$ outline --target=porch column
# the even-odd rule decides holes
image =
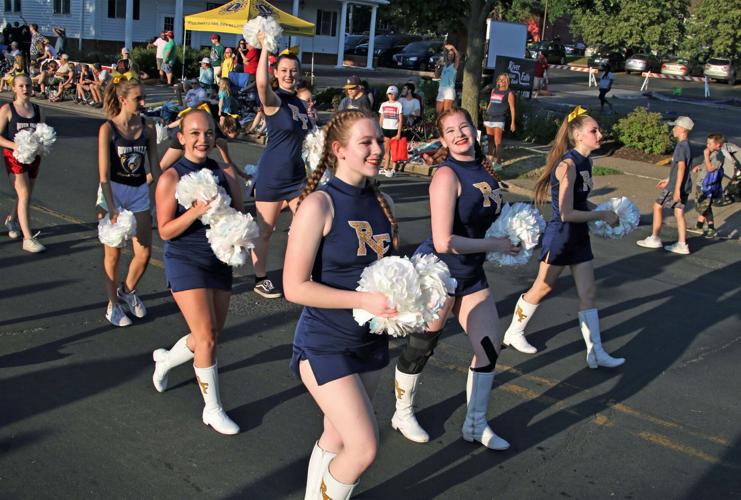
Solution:
[[[175,5],[174,30],[174,39],[176,42],[180,40],[184,40],[184,23],[183,4],[183,0],[176,0]]]
[[[134,4],[133,0],[126,0],[125,21],[125,39],[124,46],[131,50],[133,41],[133,10]]]
[[[337,63],[336,67],[341,68],[343,67],[344,55],[344,49],[346,26],[348,0],[343,0],[342,3],[340,18],[340,27],[338,35],[338,42]]]
[[[373,59],[375,47],[374,43],[375,41],[375,37],[377,14],[377,5],[374,5],[372,8],[370,25],[368,47],[367,69],[373,69]]]

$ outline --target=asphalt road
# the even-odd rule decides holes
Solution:
[[[0,238],[0,498],[302,498],[309,452],[320,431],[320,414],[310,397],[288,370],[292,336],[300,308],[282,300],[266,301],[251,293],[252,276],[238,279],[219,353],[222,401],[243,432],[235,437],[220,436],[200,422],[202,402],[188,365],[170,373],[170,389],[161,395],[151,387],[152,349],[172,345],[187,329],[164,285],[160,242],[156,240],[153,263],[138,288],[150,314],[127,329],[115,329],[105,321],[100,247],[96,238],[93,209],[97,179],[95,133],[101,119],[46,111],[60,136],[54,156],[43,163],[32,218],[49,250],[37,256],[21,252],[19,243]],[[578,301],[568,272],[532,321],[529,338],[541,351],[532,357],[508,350],[502,354],[488,415],[494,429],[513,444],[508,452],[492,452],[459,439],[465,411],[465,374],[471,351],[456,322],[450,322],[421,382],[418,417],[433,437],[428,445],[413,444],[391,429],[393,365],[388,367],[375,400],[381,439],[379,456],[356,490],[358,498],[626,498],[737,498],[741,493],[741,425],[737,369],[741,346],[741,265],[736,244],[698,240],[687,258],[638,248],[633,242],[648,233],[646,226],[621,241],[593,240],[604,344],[609,351],[629,360],[618,370],[588,370],[576,318]],[[426,178],[404,176],[382,182],[396,202],[404,251],[410,252],[429,232]],[[520,269],[486,269],[505,323],[516,300],[536,274],[535,261]],[[278,281],[289,219],[281,218],[268,265]],[[236,144],[234,156],[241,162],[256,161],[260,149]],[[0,211],[9,209],[8,185],[0,186]],[[399,353],[399,342],[392,342],[393,360]]]

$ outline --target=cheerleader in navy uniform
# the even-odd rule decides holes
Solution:
[[[415,394],[421,372],[432,353],[450,311],[454,312],[462,328],[466,332],[474,353],[469,369],[466,389],[467,399],[467,411],[462,430],[463,438],[470,442],[476,441],[493,450],[506,450],[510,444],[495,434],[487,424],[486,413],[495,373],[495,367],[501,344],[501,335],[496,307],[483,267],[486,252],[494,251],[515,254],[520,250],[506,238],[488,238],[484,235],[502,208],[502,197],[499,180],[476,140],[476,131],[468,111],[455,108],[443,112],[437,120],[442,146],[448,148],[450,155],[435,172],[429,189],[431,213],[432,235],[417,248],[417,253],[434,253],[447,264],[458,285],[454,295],[449,298],[438,320],[427,325],[427,331],[411,335],[398,361],[395,376],[396,411],[390,424],[407,438],[416,442],[427,442],[430,438],[416,420],[413,408]]]
[[[301,154],[303,140],[313,126],[303,101],[296,96],[295,88],[300,71],[300,64],[295,55],[283,54],[279,56],[275,73],[278,84],[277,91],[271,88],[268,67],[268,50],[261,50],[256,77],[257,90],[266,118],[268,137],[266,147],[258,163],[259,174],[255,186],[255,204],[261,237],[256,241],[252,256],[256,279],[255,292],[266,298],[279,298],[281,294],[267,277],[266,265],[269,243],[280,213],[286,201],[292,212],[296,210],[299,195],[306,182],[306,172]],[[264,34],[260,32],[257,36],[262,45]]]
[[[359,111],[344,111],[336,114],[325,127],[326,139],[323,153],[318,167],[309,179],[300,199],[301,204],[290,231],[284,267],[284,288],[288,300],[305,306],[296,328],[290,369],[300,378],[324,414],[324,431],[314,446],[309,463],[306,492],[306,499],[330,498],[336,500],[349,498],[360,476],[374,461],[378,445],[378,430],[371,401],[382,369],[389,363],[387,336],[371,334],[367,325],[359,326],[352,317],[352,308],[361,308],[379,317],[390,317],[396,314],[383,294],[355,291],[363,269],[397,247],[397,225],[391,209],[391,200],[378,191],[372,179],[377,174],[383,158],[383,138],[376,120]],[[317,189],[321,177],[328,168],[334,176],[326,185]]]
[[[524,330],[542,300],[550,293],[565,266],[569,266],[574,279],[580,301],[579,324],[587,349],[586,362],[590,368],[619,366],[626,362],[624,358],[613,358],[602,348],[598,314],[596,307],[596,289],[588,225],[589,221],[602,220],[612,225],[618,224],[618,217],[613,211],[590,211],[586,201],[592,188],[592,162],[588,155],[600,147],[601,134],[598,123],[578,106],[562,123],[546,162],[546,167],[535,187],[535,202],[541,204],[545,202],[550,191],[552,203],[552,218],[548,223],[542,240],[541,261],[537,278],[529,290],[518,299],[510,326],[505,333],[504,343],[524,353],[534,353],[538,350],[528,343],[524,336]]]
[[[220,164],[208,157],[215,141],[215,125],[210,113],[196,109],[183,117],[178,137],[184,148],[184,156],[162,174],[156,189],[158,228],[161,239],[165,241],[164,254],[165,274],[168,286],[190,330],[190,334],[183,337],[169,350],[159,349],[153,352],[155,364],[153,382],[157,391],[162,392],[167,388],[169,369],[194,359],[193,367],[205,404],[202,416],[203,423],[223,434],[237,434],[240,428],[226,414],[220,402],[217,362],[215,352],[218,337],[225,323],[230,301],[232,282],[232,269],[215,256],[206,237],[206,227],[198,220],[209,208],[209,204],[198,201],[186,209],[177,203],[175,196],[177,184],[182,176],[207,168],[218,178],[218,184],[226,190],[232,199],[232,206],[240,212],[243,208],[242,190],[236,179],[233,169]]]

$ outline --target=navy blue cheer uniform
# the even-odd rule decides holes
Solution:
[[[461,184],[461,193],[456,201],[452,234],[468,238],[477,239],[484,238],[487,230],[498,216],[502,206],[502,196],[499,184],[482,165],[480,160],[462,161],[450,157],[439,167],[452,169]],[[448,265],[452,276],[457,280],[457,287],[454,294],[457,297],[471,294],[489,287],[483,267],[486,257],[486,253],[456,254],[435,252],[431,235],[418,248],[415,253],[429,254],[433,253]]]
[[[347,184],[336,178],[319,188],[330,196],[334,209],[334,215],[331,230],[321,241],[311,274],[312,281],[343,290],[355,290],[364,268],[383,257],[390,250],[392,233],[391,226],[370,187],[359,188]],[[353,317],[351,309],[328,309],[304,307],[296,328],[290,369],[299,377],[299,360],[308,359],[318,384],[323,384],[350,374],[374,371],[386,367],[389,361],[388,336],[370,333],[369,325],[359,326]]]
[[[556,169],[550,174],[550,180],[552,204],[552,219],[548,222],[543,236],[540,260],[548,264],[560,266],[567,266],[593,260],[589,234],[588,224],[584,222],[578,223],[561,221],[561,216],[559,206],[559,195],[560,183],[556,176]],[[592,162],[590,158],[582,155],[577,151],[573,149],[565,153],[561,160],[572,159],[576,169],[576,178],[573,188],[573,209],[580,211],[589,211],[587,200],[589,193],[592,188]]]
[[[232,270],[230,266],[220,261],[214,254],[206,237],[206,227],[200,220],[196,220],[181,234],[164,243],[164,254],[165,274],[168,288],[175,292],[202,288],[231,290],[232,284]],[[218,180],[218,185],[222,187],[231,195],[228,182],[224,173],[216,161],[209,158],[203,164],[196,164],[182,157],[172,166],[180,177],[206,168],[212,171]],[[176,217],[182,214],[187,210],[178,203],[176,213]]]
[[[256,201],[277,201],[290,200],[298,196],[306,180],[306,172],[304,162],[301,155],[303,140],[312,127],[312,123],[309,118],[303,101],[293,94],[279,89],[276,93],[282,101],[278,111],[272,116],[266,116],[268,139],[265,150],[259,161],[258,166],[259,175],[255,187]]]

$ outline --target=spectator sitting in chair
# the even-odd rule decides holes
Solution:
[[[3,52],[5,58],[8,63],[13,64],[15,63],[15,57],[21,54],[21,52],[18,48],[18,42],[12,42]]]
[[[204,89],[209,95],[211,91],[214,83],[214,73],[211,67],[210,59],[208,57],[204,57],[201,61],[200,65],[199,76],[199,83],[200,87]]]
[[[411,126],[417,123],[421,117],[422,113],[421,104],[421,100],[414,95],[415,87],[413,83],[408,82],[403,85],[401,91],[401,97],[400,101],[402,105],[402,111],[405,123],[407,127]]]
[[[89,104],[98,107],[102,107],[102,102],[101,95],[98,88],[95,84],[96,80],[95,74],[90,66],[84,63],[81,68],[80,75],[76,87],[77,91],[76,96],[76,102]],[[86,96],[86,92],[90,92],[90,100],[88,103]]]
[[[67,54],[63,54],[60,59],[61,63],[54,75],[54,79],[52,80],[51,85],[57,85],[57,92],[49,98],[51,102],[57,102],[62,100],[64,89],[72,87],[73,83],[74,70],[73,66],[69,62],[69,57]]]
[[[40,90],[40,94],[39,97],[44,98],[46,97],[46,87],[50,85],[58,68],[58,63],[53,60],[45,61],[40,67],[40,71],[37,76],[32,78],[33,83],[39,86]]]
[[[19,54],[15,56],[14,63],[10,70],[4,75],[0,84],[0,92],[5,90],[7,85],[9,90],[12,90],[14,81],[16,77],[25,74],[25,66],[23,56]]]

